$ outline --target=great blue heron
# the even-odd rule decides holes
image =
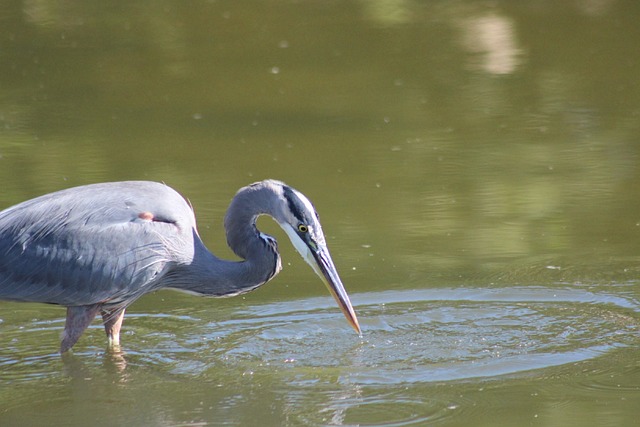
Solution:
[[[360,334],[357,318],[328,251],[318,216],[312,204],[303,194],[279,181],[265,180],[240,189],[232,200],[224,219],[228,246],[244,261],[221,260],[209,252],[199,237],[193,209],[175,190],[161,183],[141,181],[102,183],[71,188],[31,199],[0,212],[0,299],[16,301],[51,303],[68,307],[60,348],[61,354],[70,349],[100,311],[111,348],[119,346],[119,336],[125,310],[131,303],[144,294],[163,288],[170,288],[200,295],[220,297],[236,295],[251,291],[273,278],[282,269],[276,239],[259,231],[256,226],[257,217],[264,214],[273,217],[284,230],[297,250],[325,283],[352,327]]]

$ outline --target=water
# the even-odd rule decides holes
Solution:
[[[640,402],[640,250],[638,117],[640,113],[638,7],[632,2],[340,2],[230,2],[62,3],[37,1],[0,5],[0,206],[7,206],[50,191],[91,182],[127,179],[164,180],[187,196],[195,207],[202,238],[214,253],[230,259],[220,219],[237,188],[267,176],[284,180],[307,194],[318,208],[332,255],[358,313],[364,334],[355,335],[320,282],[269,219],[260,219],[259,228],[278,237],[285,270],[272,283],[246,296],[228,299],[203,299],[168,291],[145,296],[131,307],[124,322],[122,353],[107,352],[104,333],[97,320],[64,358],[57,353],[65,310],[55,306],[0,302],[0,425],[132,425],[189,426],[212,425],[474,426],[495,425],[635,426]]]
[[[342,328],[330,298],[318,297],[294,301],[247,305],[240,310],[230,307],[214,312],[208,307],[170,310],[172,314],[133,314],[128,320],[132,331],[125,335],[126,349],[123,353],[105,353],[101,346],[86,345],[62,358],[44,344],[62,325],[60,320],[32,320],[29,327],[6,325],[2,336],[11,344],[0,352],[1,380],[12,390],[2,415],[7,422],[29,424],[68,419],[68,412],[81,404],[85,409],[77,421],[112,425],[118,419],[136,424],[197,425],[226,417],[235,423],[258,425],[256,402],[264,403],[275,424],[380,425],[419,425],[427,421],[471,421],[477,416],[492,417],[487,408],[504,405],[495,395],[511,388],[541,400],[538,418],[558,405],[583,409],[584,395],[598,398],[615,396],[623,403],[637,397],[637,367],[611,364],[606,360],[623,360],[636,352],[640,341],[639,302],[631,297],[627,286],[607,293],[582,286],[544,288],[531,286],[482,289],[464,287],[355,294],[366,334],[356,339]],[[54,405],[45,414],[33,410],[32,395],[40,390],[52,393],[51,399],[40,399],[43,405]],[[96,324],[85,339],[98,342],[102,332]],[[132,398],[136,402],[131,408],[121,406]]]

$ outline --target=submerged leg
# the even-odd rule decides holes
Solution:
[[[125,307],[120,309],[106,310],[101,311],[103,322],[108,339],[110,348],[119,347],[120,345],[120,339],[119,341],[120,332],[125,312]]]
[[[60,352],[63,353],[71,349],[95,317],[100,308],[100,304],[93,304],[95,305],[83,306],[73,306],[67,307],[67,313],[65,326],[62,337]]]

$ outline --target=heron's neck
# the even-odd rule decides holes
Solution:
[[[273,187],[253,187],[249,186],[239,191],[231,202],[224,221],[228,245],[243,261],[226,261],[218,259],[205,248],[198,236],[194,234],[194,258],[188,273],[189,283],[181,289],[207,295],[229,296],[247,292],[267,282],[281,270],[281,263],[275,239],[259,232],[256,226],[256,220],[259,215],[265,214],[273,217],[275,208],[274,201],[278,196]]]
[[[270,251],[256,252],[244,260],[240,261],[234,261],[222,260],[211,254],[197,236],[194,240],[195,250],[193,262],[187,269],[187,274],[178,274],[181,278],[181,284],[173,288],[208,296],[232,296],[248,292],[264,284],[276,275],[281,269],[281,261],[277,251]]]
[[[224,225],[228,244],[235,254],[244,259],[248,260],[264,256],[266,251],[277,253],[277,248],[270,246],[271,239],[263,235],[257,230],[256,223],[257,217],[261,215],[268,215],[274,218],[277,204],[273,202],[281,196],[277,193],[275,188],[271,186],[257,185],[242,188],[235,196],[231,202],[224,219]]]

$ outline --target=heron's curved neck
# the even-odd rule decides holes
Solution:
[[[218,259],[209,252],[200,241],[196,239],[201,248],[196,248],[196,254],[201,253],[193,262],[198,265],[198,270],[207,269],[201,274],[213,282],[206,286],[200,286],[196,292],[204,293],[201,289],[206,288],[208,294],[221,295],[232,295],[247,292],[265,283],[277,274],[281,269],[281,262],[275,239],[259,232],[256,226],[257,217],[264,214],[274,216],[275,205],[278,195],[273,187],[255,186],[249,186],[240,190],[233,199],[225,216],[224,223],[228,245],[243,261],[226,261]]]
[[[277,248],[273,239],[259,232],[256,226],[257,217],[261,215],[268,215],[275,218],[279,216],[276,212],[278,205],[277,201],[282,195],[277,193],[277,188],[264,185],[256,185],[242,188],[234,197],[228,209],[224,219],[224,223],[228,245],[238,256],[246,260],[257,260],[264,257],[267,253],[270,255],[277,254]]]
[[[180,280],[180,285],[171,287],[198,294],[210,296],[232,296],[248,292],[264,284],[276,275],[281,269],[281,261],[277,250],[265,250],[241,261],[232,261],[219,259],[208,250],[197,236],[194,236],[195,254],[193,261],[185,273],[176,275]]]
[[[275,217],[276,202],[278,195],[276,188],[261,186],[249,186],[240,190],[233,199],[225,216],[224,222],[228,245],[243,261],[228,261],[219,259],[208,251],[194,231],[194,256],[193,261],[185,275],[189,278],[179,286],[172,286],[186,291],[215,296],[235,295],[252,290],[268,281],[281,270],[281,263],[275,239],[259,232],[256,226],[257,216],[264,214]]]

